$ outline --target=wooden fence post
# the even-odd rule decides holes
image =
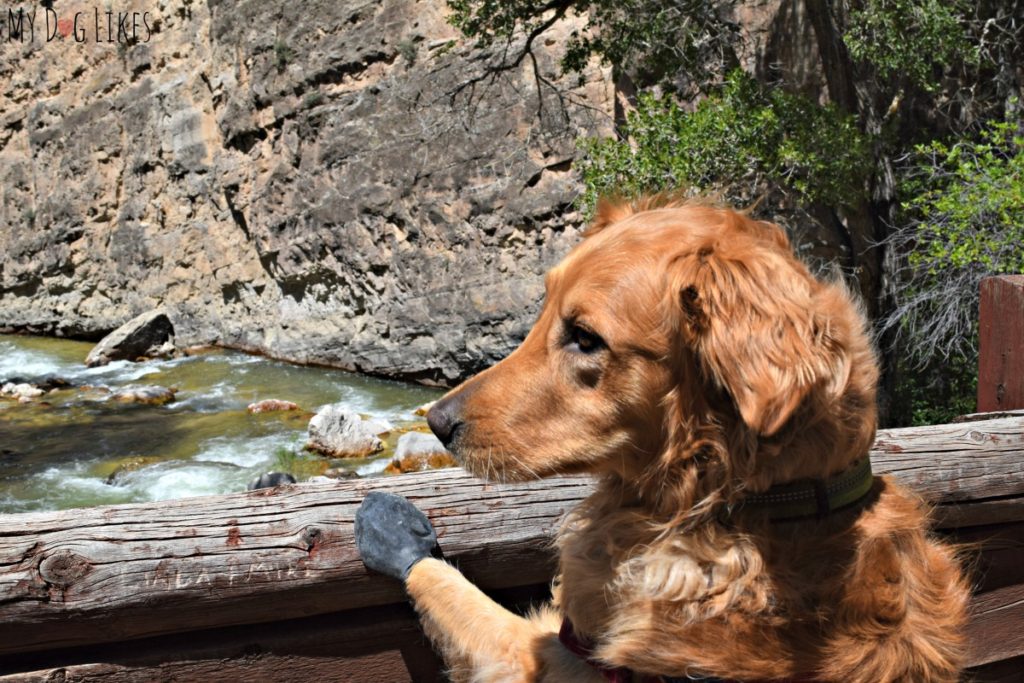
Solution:
[[[981,412],[993,412],[1024,408],[1024,275],[1003,275],[983,279],[980,284],[979,341],[978,401],[977,410]]]

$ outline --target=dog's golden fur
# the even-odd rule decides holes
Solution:
[[[772,522],[734,507],[744,496],[779,483],[836,474],[867,453],[875,435],[877,364],[866,334],[864,316],[843,284],[817,281],[794,256],[782,229],[727,209],[658,197],[630,203],[603,202],[587,237],[547,278],[547,299],[537,322],[519,350],[449,394],[440,410],[455,410],[458,423],[451,448],[471,472],[502,480],[587,471],[599,475],[597,490],[570,515],[559,535],[560,570],[551,607],[530,618],[516,617],[489,600],[452,567],[430,558],[415,565],[406,584],[429,633],[441,649],[457,681],[602,681],[601,674],[559,645],[556,634],[564,614],[594,645],[597,660],[646,674],[676,676],[691,674],[757,681],[798,677],[846,683],[953,681],[959,675],[968,589],[952,550],[930,537],[923,503],[889,478],[878,478],[866,504],[819,521]]]

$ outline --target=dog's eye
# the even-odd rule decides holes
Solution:
[[[603,347],[604,343],[600,336],[578,325],[573,325],[570,330],[569,339],[569,346],[575,350],[584,353],[592,353]]]

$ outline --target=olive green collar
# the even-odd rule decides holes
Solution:
[[[864,500],[872,489],[873,475],[869,457],[865,455],[845,470],[826,479],[804,479],[773,486],[765,492],[747,495],[733,511],[750,511],[775,521],[812,517],[822,518],[833,512],[846,508]]]

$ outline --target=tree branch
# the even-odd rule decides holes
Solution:
[[[552,0],[541,9],[541,14],[554,10],[553,14],[548,19],[533,27],[527,35],[524,44],[513,60],[509,61],[508,56],[508,51],[514,40],[511,36],[507,39],[502,57],[496,64],[487,65],[483,72],[461,83],[447,94],[453,104],[456,97],[467,89],[471,90],[471,98],[476,85],[486,80],[492,80],[500,74],[519,67],[528,55],[533,57],[532,49],[534,41],[542,34],[563,18],[568,10],[573,4],[573,0]]]

